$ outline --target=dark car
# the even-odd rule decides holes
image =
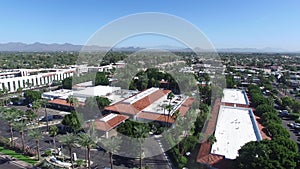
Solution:
[[[54,120],[63,119],[63,116],[59,115],[53,115],[53,118]]]

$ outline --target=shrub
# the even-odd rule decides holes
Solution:
[[[299,118],[295,120],[296,123],[300,123],[300,119]]]
[[[187,162],[187,158],[185,156],[181,156],[180,161],[180,163],[182,163],[186,164]]]
[[[284,128],[283,128],[281,124],[272,123],[268,123],[266,127],[270,135],[273,139],[276,138],[281,137],[288,138],[290,137],[290,133]]]
[[[290,113],[289,117],[291,118],[289,119],[298,120],[300,116],[300,114],[296,113]]]
[[[182,168],[186,166],[187,162],[187,158],[185,156],[181,156],[181,158],[179,160],[179,168]]]
[[[259,105],[258,105],[255,111],[255,114],[259,116],[261,116],[263,113],[268,112],[272,113],[276,113],[276,111],[273,106],[266,104],[261,104]]]
[[[50,156],[52,153],[52,151],[48,149],[49,150],[45,150],[44,155],[46,156]]]
[[[0,138],[0,145],[5,147],[9,147],[10,146],[10,142],[7,138],[1,137]]]
[[[263,125],[266,125],[273,122],[279,124],[281,124],[281,121],[277,114],[273,113],[266,112],[262,114],[262,118],[261,118]]]

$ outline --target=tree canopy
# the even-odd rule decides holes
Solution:
[[[24,93],[24,97],[25,97],[27,101],[31,103],[31,102],[41,99],[42,92],[33,90],[26,90]]]
[[[253,141],[246,144],[238,151],[239,155],[236,160],[237,167],[241,169],[270,169],[274,168],[279,169],[284,169],[288,168],[291,169],[295,169],[297,165],[299,158],[298,152],[293,151],[291,151],[296,149],[291,149],[283,145],[279,142],[274,141],[270,140],[263,140],[259,142],[256,142]],[[289,144],[293,144],[291,143],[286,143]]]

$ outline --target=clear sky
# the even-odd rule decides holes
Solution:
[[[163,12],[178,16],[185,19],[198,27],[211,41],[218,48],[232,48],[237,47],[262,48],[267,47],[288,49],[300,51],[300,0],[196,0],[192,1],[162,0],[102,0],[104,1],[96,0],[2,0],[0,3],[0,43],[13,42],[19,42],[32,43],[36,42],[49,43],[61,43],[84,44],[93,33],[106,24],[120,17],[135,13],[146,12]]]

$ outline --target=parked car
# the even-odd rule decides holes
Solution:
[[[294,125],[293,129],[298,130],[300,130],[300,125]]]
[[[281,111],[280,109],[279,114],[279,116],[284,117],[289,117],[290,114],[289,113],[287,110],[283,110]]]
[[[51,114],[50,116],[42,118],[40,121],[42,122],[46,122],[48,118],[48,121],[52,121],[53,120],[53,116]]]
[[[53,115],[53,119],[63,119],[63,116],[59,115]]]
[[[294,128],[295,124],[296,123],[288,123],[287,126],[293,128]]]

